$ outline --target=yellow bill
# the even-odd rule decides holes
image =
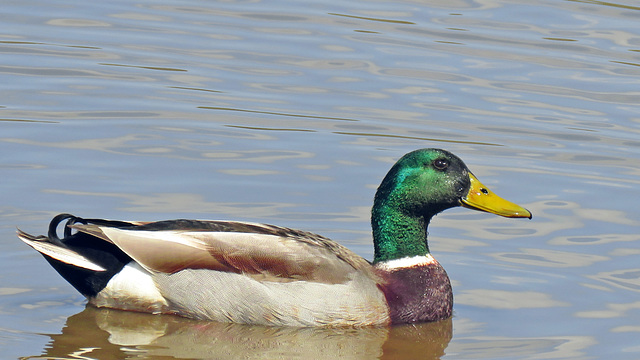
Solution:
[[[532,218],[532,214],[526,209],[516,204],[506,200],[496,195],[485,186],[471,173],[468,174],[471,182],[470,188],[466,196],[461,199],[461,205],[465,207],[481,211],[487,212],[506,217],[517,218]]]

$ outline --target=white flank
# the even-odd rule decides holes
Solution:
[[[419,256],[407,257],[391,260],[386,261],[378,263],[375,266],[381,269],[389,271],[399,269],[412,267],[416,266],[427,265],[435,263],[437,261],[430,255],[432,254],[428,254],[424,256]]]
[[[162,312],[168,305],[166,301],[157,288],[149,272],[133,261],[128,264],[118,273],[111,278],[107,285],[91,302],[98,307],[108,307],[129,310],[134,310],[157,313]]]

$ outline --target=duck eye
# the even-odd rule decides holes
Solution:
[[[446,169],[449,165],[449,162],[445,159],[437,159],[433,161],[433,165],[436,169],[441,170],[441,171]]]

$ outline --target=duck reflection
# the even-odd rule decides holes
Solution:
[[[60,334],[50,335],[51,341],[40,356],[33,356],[27,358],[68,359],[73,358],[109,360],[114,359],[273,359],[277,358],[348,359],[438,359],[445,354],[445,350],[452,336],[452,319],[437,322],[391,327],[339,328],[310,328],[272,327],[198,321],[175,316],[139,313],[108,309],[100,309],[88,306],[81,312],[69,317]]]

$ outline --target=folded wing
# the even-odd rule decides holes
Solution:
[[[277,281],[281,282],[301,280],[331,284],[348,282],[356,270],[363,272],[376,279],[369,263],[346,248],[330,240],[315,234],[275,226],[240,222],[212,221],[190,221],[174,220],[145,224],[128,228],[121,228],[92,224],[74,224],[73,228],[111,242],[149,271],[173,274],[184,269],[204,269],[240,273],[262,278],[267,281]]]

